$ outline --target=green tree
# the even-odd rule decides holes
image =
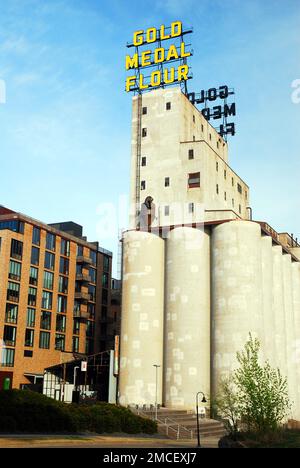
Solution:
[[[287,380],[281,375],[280,370],[272,368],[267,360],[264,365],[260,365],[259,360],[259,356],[260,344],[258,340],[253,338],[250,334],[243,351],[237,353],[237,359],[240,367],[236,369],[233,376],[233,380],[237,388],[241,418],[247,425],[249,430],[266,434],[275,431],[279,428],[280,424],[287,415],[290,405],[288,395]]]
[[[217,416],[223,420],[224,424],[229,436],[236,441],[239,428],[238,425],[240,417],[240,399],[236,391],[236,388],[233,382],[232,377],[224,378],[219,382],[218,392],[213,403],[213,409]]]

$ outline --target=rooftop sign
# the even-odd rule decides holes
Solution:
[[[184,43],[184,36],[192,32],[192,29],[183,30],[182,21],[175,21],[168,27],[161,25],[160,28],[151,27],[146,30],[139,30],[133,33],[133,43],[127,43],[127,48],[135,50],[134,52],[126,55],[125,66],[127,72],[131,72],[126,79],[126,92],[134,91],[140,94],[148,90],[149,91],[155,88],[164,87],[180,83],[184,84],[186,93],[186,82],[191,78],[190,69],[186,59],[194,54],[190,48],[191,44]]]

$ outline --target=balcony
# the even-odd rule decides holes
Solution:
[[[89,314],[87,310],[77,309],[76,308],[73,312],[73,317],[76,318],[86,320],[89,318]]]
[[[76,300],[89,301],[91,300],[91,298],[89,293],[80,291],[81,292],[75,292],[75,298]]]
[[[76,281],[83,282],[85,282],[90,283],[91,281],[91,277],[90,275],[86,273],[87,274],[83,273],[79,273],[81,274],[76,274]]]
[[[76,259],[77,263],[85,264],[90,265],[94,264],[93,263],[93,262],[91,258],[86,256],[77,256],[77,261]]]

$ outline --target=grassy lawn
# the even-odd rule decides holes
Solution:
[[[271,440],[259,441],[253,436],[244,436],[242,443],[248,448],[300,448],[300,430],[286,430],[279,433],[275,440]]]

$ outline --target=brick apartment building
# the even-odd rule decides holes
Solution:
[[[82,235],[82,226],[72,222],[48,225],[6,208],[0,206],[0,388],[7,387],[19,388],[24,385],[42,383],[44,368],[77,358],[81,355],[90,355],[112,347],[112,340],[107,335],[105,325],[111,314],[111,277],[112,253],[99,247],[98,243],[90,243]]]

